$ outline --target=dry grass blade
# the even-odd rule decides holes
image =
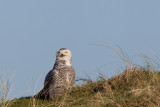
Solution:
[[[0,94],[1,94],[1,97],[0,98],[1,98],[1,102],[0,105],[1,107],[7,107],[9,103],[11,103],[11,101],[9,101],[7,102],[7,99],[10,91],[10,88],[11,88],[11,81],[12,81],[12,78],[14,74],[6,80],[4,78],[0,77],[0,83],[1,83]],[[6,102],[7,102],[7,103]]]

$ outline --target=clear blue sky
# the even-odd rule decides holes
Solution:
[[[110,46],[116,48],[115,44],[118,44],[129,56],[134,57],[135,63],[143,62],[143,60],[139,60],[140,53],[151,54],[150,49],[160,55],[160,48],[159,44],[160,40],[160,0],[24,0],[0,0],[0,67],[1,77],[8,77],[8,74],[12,75],[15,71],[12,82],[13,86],[9,98],[32,95],[32,91],[37,81],[38,81],[37,87],[35,91],[38,92],[43,87],[43,83],[45,76],[52,68],[55,61],[55,54],[57,50],[64,47],[70,49],[72,52],[72,64],[76,71],[76,77],[85,77],[88,75],[94,79],[98,74],[98,72],[102,72],[107,78],[113,76],[116,72],[121,70],[121,63],[119,58],[112,56],[118,56],[111,50],[101,46],[95,46],[89,44],[105,44]]]

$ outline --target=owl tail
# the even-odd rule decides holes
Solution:
[[[46,90],[45,92],[43,88],[41,91],[37,93],[34,97],[38,99],[49,99],[49,95],[47,91]]]

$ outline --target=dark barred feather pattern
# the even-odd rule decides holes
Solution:
[[[57,69],[51,70],[47,75],[45,79],[44,88],[44,94],[47,99],[48,96],[51,100],[52,99],[64,93],[68,90],[69,90],[74,86],[74,82],[75,74],[74,70],[72,66],[68,67],[65,67]]]
[[[59,96],[73,88],[75,83],[75,72],[73,67],[71,66],[66,66],[65,64],[65,60],[59,60],[57,57],[56,62],[53,69],[46,75],[43,89],[39,92],[36,96],[40,98],[50,99],[54,99],[55,97]]]

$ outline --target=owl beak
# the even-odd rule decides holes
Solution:
[[[62,57],[66,55],[62,54],[59,56]]]

